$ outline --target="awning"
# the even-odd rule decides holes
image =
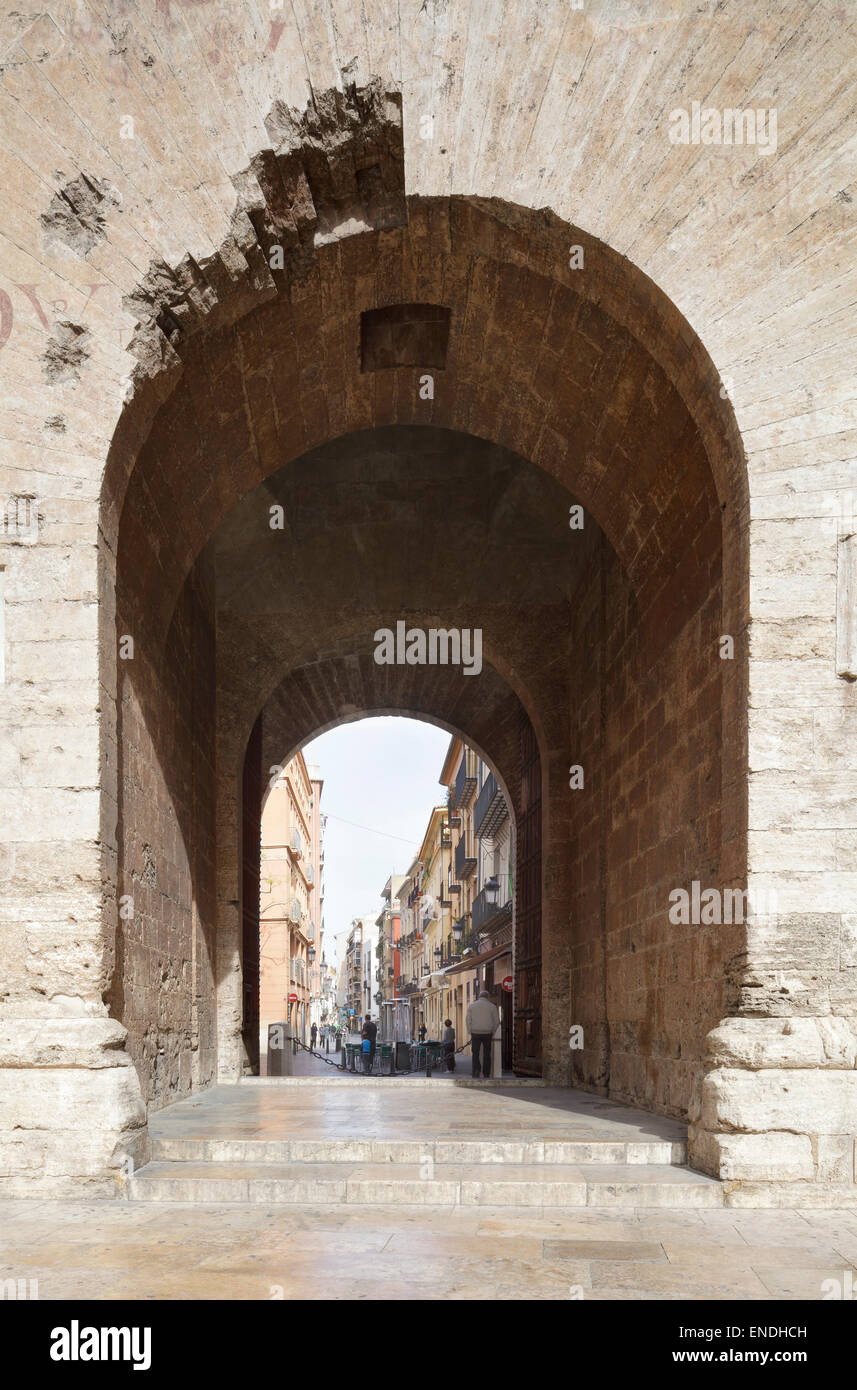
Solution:
[[[511,945],[507,944],[490,949],[479,954],[470,956],[448,969],[446,973],[451,974],[464,972],[505,954],[511,955]]]

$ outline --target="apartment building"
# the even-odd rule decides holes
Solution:
[[[376,920],[378,939],[376,954],[377,960],[375,974],[376,985],[374,1000],[377,1007],[382,1036],[386,1039],[396,1037],[396,982],[401,973],[401,912],[399,898],[405,879],[405,875],[393,874],[387,881],[382,891],[382,908]]]
[[[458,1039],[464,1041],[466,1009],[484,983],[501,1011],[503,1068],[512,1068],[513,893],[514,875],[512,826],[505,797],[493,771],[457,737],[451,738],[439,779],[447,788],[448,823],[451,841],[450,868],[450,896],[455,896],[453,884],[458,883],[458,907],[442,963],[446,1015],[452,1019]]]
[[[312,973],[320,943],[320,927],[323,898],[323,828],[320,804],[323,783],[317,767],[308,767],[300,751],[280,772],[271,785],[262,809],[260,895],[260,1045],[264,1053],[268,1023],[287,1020],[301,1041],[308,1042],[313,986],[320,990],[320,979]]]

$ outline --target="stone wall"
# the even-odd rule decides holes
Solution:
[[[155,1109],[188,1093],[192,1087],[209,1084],[215,1072],[214,908],[215,828],[215,639],[213,595],[203,567],[197,567],[184,587],[163,650],[149,639],[141,609],[146,600],[134,593],[135,574],[131,566],[129,575],[121,574],[115,642],[120,653],[116,751],[118,796],[116,876],[105,883],[108,904],[118,903],[115,961],[107,1000],[111,1015],[128,1029],[127,1049],[138,1072],[145,1101]],[[124,636],[134,638],[133,657],[122,657]]]
[[[760,1181],[792,1184],[772,1201],[853,1197],[855,960],[856,688],[836,641],[850,621],[842,566],[854,518],[853,317],[854,179],[843,129],[852,114],[855,59],[841,5],[770,0],[762,7],[594,2],[574,13],[563,0],[498,4],[495,24],[463,0],[407,0],[392,19],[362,21],[350,0],[331,0],[328,23],[299,5],[260,24],[252,7],[232,7],[214,37],[211,5],[141,0],[132,23],[62,8],[5,16],[0,91],[5,179],[0,325],[3,420],[3,664],[0,806],[3,995],[0,1088],[3,1191],[57,1191],[66,1180],[110,1187],[125,1151],[142,1152],[141,1087],[109,1007],[118,913],[110,860],[119,849],[113,600],[120,516],[129,496],[143,525],[138,577],[161,652],[186,579],[209,536],[246,491],[288,461],[346,430],[426,421],[490,438],[557,476],[598,519],[639,593],[669,550],[668,499],[634,463],[640,439],[658,437],[668,417],[646,354],[678,394],[700,438],[723,517],[723,631],[736,639],[736,660],[722,663],[722,875],[777,894],[777,908],[753,926],[738,964],[735,1012],[713,1029],[693,1106],[695,1161],[729,1173],[739,1201]],[[359,323],[363,310],[414,302],[452,307],[446,372],[430,408],[419,403],[412,367],[360,374]],[[563,860],[568,713],[560,679],[538,704],[552,719],[538,730],[547,780],[545,901],[568,913]],[[696,101],[779,109],[777,149],[671,143],[670,112]],[[140,454],[164,403],[176,453]],[[219,918],[217,978],[229,982],[241,963]],[[227,1057],[241,1023],[229,1006],[218,1010],[218,1057]],[[233,804],[221,797],[216,834],[236,833]],[[568,979],[557,972],[546,999],[562,1015]],[[282,273],[265,256],[278,237],[291,249]],[[267,301],[283,335],[275,344],[258,314]],[[237,911],[231,894],[217,864],[219,911]],[[352,94],[380,77],[362,111]],[[293,183],[270,176],[275,152]],[[571,269],[569,247],[585,251],[585,267]]]
[[[601,532],[591,523],[576,537],[578,574],[568,647],[571,696],[569,716],[570,771],[577,780],[570,792],[569,1026],[579,1025],[584,1035],[570,1051],[573,1084],[685,1118],[701,1064],[706,1035],[735,1004],[727,986],[746,935],[744,926],[700,923],[688,926],[670,922],[671,892],[699,880],[703,887],[723,888],[722,703],[718,641],[721,628],[719,517],[711,496],[705,500],[702,529],[675,558],[676,580],[646,613]]]

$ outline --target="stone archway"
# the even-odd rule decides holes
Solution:
[[[479,435],[563,476],[607,534],[657,630],[683,603],[679,536],[652,459],[623,453],[623,439],[657,436],[676,480],[696,481],[700,439],[722,518],[722,634],[735,637],[736,660],[722,663],[722,880],[778,892],[780,911],[756,923],[733,960],[696,948],[696,967],[729,984],[730,1009],[707,1039],[703,1084],[692,1105],[697,1160],[744,1185],[781,1178],[783,1200],[853,1194],[855,1039],[852,722],[853,420],[850,376],[852,175],[841,130],[850,117],[853,59],[827,5],[806,10],[773,0],[754,29],[740,6],[709,13],[656,0],[640,27],[612,0],[571,13],[564,0],[544,0],[527,19],[500,5],[501,22],[483,26],[470,5],[414,4],[384,23],[356,21],[352,0],[331,0],[328,26],[307,6],[261,26],[253,7],[234,7],[214,52],[207,4],[150,5],[120,37],[109,14],[91,14],[84,32],[69,14],[10,16],[2,85],[9,196],[0,320],[7,449],[0,611],[5,650],[2,854],[4,898],[2,1083],[4,1192],[54,1194],[80,1182],[108,1192],[146,1118],[138,1077],[106,1003],[116,972],[119,787],[138,776],[131,705],[119,731],[113,622],[120,516],[151,619],[140,648],[157,670],[174,615],[171,658],[180,668],[195,632],[192,680],[175,683],[174,724],[213,717],[203,638],[212,636],[203,574],[182,590],[212,530],[260,478],[345,432],[414,420]],[[411,305],[452,312],[443,387],[429,406],[415,392],[412,366],[360,373],[360,315],[382,311],[430,336],[431,314],[400,315]],[[670,113],[718,86],[730,103],[781,108],[779,149],[672,144]],[[212,877],[211,760],[201,755],[172,782],[197,815],[191,854],[197,874]],[[612,947],[637,939],[600,930],[610,898],[584,905],[594,930],[575,962],[596,999]],[[621,851],[621,829],[576,802],[574,835],[598,863]],[[615,652],[608,550],[587,607],[595,652]],[[610,722],[578,663],[574,702],[611,768]],[[155,422],[206,450],[177,449],[163,477],[145,449]],[[598,1039],[585,1084],[607,1084],[599,1061],[638,1041],[631,1026]],[[192,1067],[200,1081],[214,1065],[217,1037],[204,1007]],[[660,372],[688,411],[687,447],[670,436]],[[651,971],[656,988],[676,992],[682,952]],[[159,867],[143,834],[135,867],[147,892]],[[253,353],[278,316],[284,337],[266,366]],[[606,803],[624,816],[640,789],[613,786]],[[590,664],[597,690],[620,691],[607,660]],[[571,762],[571,728],[550,750],[559,768]],[[687,1057],[660,1066],[662,1099]],[[674,690],[687,689],[694,661],[673,666]],[[649,606],[672,556],[675,587]],[[658,648],[639,643],[635,663],[645,689],[646,663]],[[233,373],[217,350],[217,334],[232,335]],[[218,895],[207,889],[195,911],[205,924]],[[563,871],[560,854],[544,863],[547,884]],[[622,1085],[632,1083],[634,1050],[624,1051]],[[585,252],[586,273],[570,268],[571,245]],[[137,369],[125,350],[135,320]],[[187,908],[174,872],[175,913]],[[647,1056],[665,1048],[655,1027]]]
[[[744,481],[733,418],[709,359],[674,307],[626,260],[559,219],[489,200],[405,198],[396,96],[375,87],[332,94],[299,119],[277,107],[268,123],[276,138],[236,183],[240,193],[231,235],[211,261],[153,268],[132,300],[142,322],[133,347],[142,364],[111,448],[102,494],[102,686],[118,717],[102,723],[108,1003],[125,1025],[147,1103],[159,1104],[236,1070],[240,1032],[238,843],[240,762],[254,715],[286,672],[361,639],[363,657],[375,622],[403,612],[429,626],[481,626],[487,606],[486,658],[528,709],[540,747],[544,802],[542,1018],[546,1075],[686,1117],[702,1066],[704,1037],[730,1009],[728,961],[740,953],[740,935],[710,934],[703,954],[661,930],[669,889],[698,871],[743,887],[743,659],[719,662],[718,633],[742,634]],[[345,593],[361,595],[359,616],[304,603],[304,633],[245,602],[218,549],[228,533],[263,563],[271,528],[242,533],[254,506],[268,509],[299,476],[347,465],[352,503],[364,468],[384,483],[387,457],[400,469],[421,457],[429,496],[444,482],[465,490],[482,468],[487,492],[469,497],[459,519],[487,549],[482,605],[449,580],[450,560],[425,547],[405,582],[391,583],[379,555],[395,533],[395,517],[369,529],[374,562],[344,569]],[[318,532],[336,525],[338,491],[331,487],[307,536],[320,586],[340,571],[320,559]],[[566,1036],[577,1023],[587,1039],[579,1056],[570,1056]],[[589,273],[580,279],[568,244],[581,248]],[[132,926],[116,912],[123,898],[133,901]],[[583,767],[585,784],[570,786],[568,765]],[[561,538],[566,550],[557,572],[547,572]],[[644,843],[638,827],[661,834],[667,843]],[[356,532],[364,519],[359,507],[344,515]],[[293,491],[286,516],[302,512]]]
[[[268,126],[280,139],[238,182],[242,271],[232,238],[212,264],[150,275],[139,292],[136,388],[113,447],[104,485],[104,582],[116,592],[116,619],[105,608],[105,688],[117,687],[117,736],[104,761],[117,767],[117,898],[144,896],[144,911],[119,931],[110,1005],[125,1024],[148,1103],[156,1105],[241,1070],[240,851],[242,757],[256,714],[285,679],[300,704],[300,671],[324,681],[343,657],[361,671],[359,707],[423,710],[478,739],[479,728],[429,680],[423,695],[378,694],[367,674],[372,632],[406,614],[411,625],[485,629],[486,662],[526,706],[539,744],[543,789],[540,1020],[546,1076],[686,1117],[701,1073],[704,1037],[730,1011],[730,961],[741,954],[742,928],[703,932],[704,951],[662,926],[670,889],[698,874],[743,888],[741,661],[719,662],[718,634],[740,631],[742,476],[730,411],[703,351],[666,299],[622,258],[551,216],[475,199],[405,199],[396,98],[377,87],[332,96],[300,119],[274,111]],[[570,239],[583,248],[590,274],[579,282],[566,254]],[[144,838],[155,800],[161,843]],[[121,661],[121,636],[134,638],[134,664]],[[575,1024],[586,1039],[579,1054],[566,1045]],[[307,698],[310,733],[325,717]],[[130,433],[144,429],[145,443],[129,450]]]

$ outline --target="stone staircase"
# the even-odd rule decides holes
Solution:
[[[126,1182],[130,1201],[259,1203],[301,1205],[353,1204],[367,1206],[411,1205],[450,1206],[709,1208],[723,1206],[722,1183],[687,1168],[683,1129],[669,1120],[658,1123],[669,1128],[667,1138],[642,1137],[614,1122],[615,1133],[603,1134],[608,1122],[576,1117],[566,1136],[557,1134],[556,1125],[539,1127],[538,1111],[524,1132],[466,1134],[467,1125],[442,1137],[400,1138],[402,1124],[390,1125],[390,1136],[261,1138],[213,1134],[211,1125],[194,1134],[171,1125],[163,1133],[153,1124],[151,1161]],[[411,1079],[406,1084],[411,1109],[421,1110],[419,1088],[445,1085]],[[377,1084],[370,1081],[360,1088],[368,1122],[372,1122],[372,1099],[365,1093]],[[388,1081],[384,1102],[390,1104],[390,1086]],[[422,1116],[414,1115],[416,1129]]]

